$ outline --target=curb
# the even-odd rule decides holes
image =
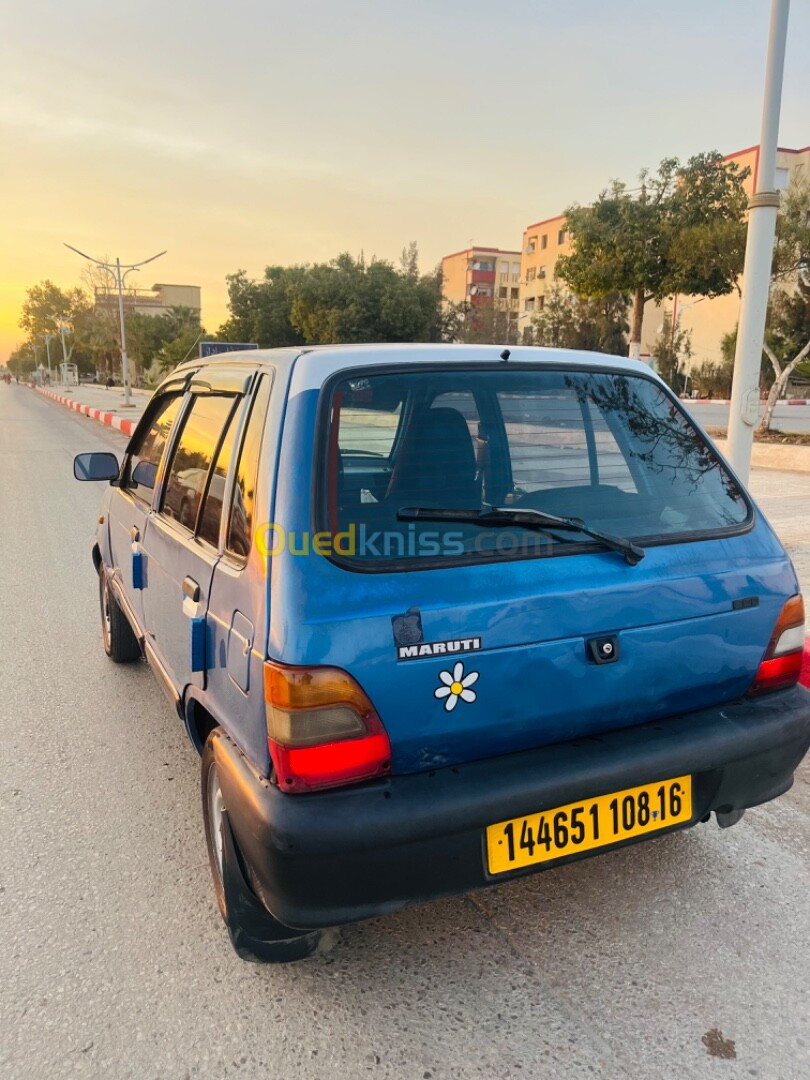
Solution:
[[[34,387],[35,391],[50,399],[79,413],[115,429],[128,436],[132,434],[138,421],[125,419],[99,409],[94,408],[64,397],[44,388]]]

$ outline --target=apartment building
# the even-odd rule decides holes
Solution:
[[[446,303],[460,304],[467,303],[473,306],[492,305],[513,312],[516,318],[520,307],[521,253],[492,247],[474,246],[442,258],[443,298]]]
[[[520,317],[530,322],[531,316],[543,309],[546,293],[555,280],[555,269],[557,260],[561,255],[570,253],[570,241],[565,226],[564,216],[560,215],[537,222],[527,227],[522,235]]]

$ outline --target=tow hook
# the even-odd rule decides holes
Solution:
[[[744,817],[745,809],[739,809],[726,812],[720,811],[716,811],[717,822],[720,828],[728,828],[734,826]]]

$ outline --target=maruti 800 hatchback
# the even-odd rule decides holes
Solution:
[[[260,351],[182,364],[156,391],[119,464],[112,454],[80,455],[75,476],[110,481],[92,554],[99,581],[104,648],[116,663],[146,657],[201,754],[203,816],[216,897],[237,952],[246,959],[287,960],[310,954],[324,928],[391,912],[430,898],[471,890],[716,818],[722,827],[787,789],[810,741],[810,695],[798,685],[805,618],[796,574],[778,538],[721,456],[658,377],[635,361],[568,351],[436,345],[348,347]]]

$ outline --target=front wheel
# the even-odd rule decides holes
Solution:
[[[99,593],[103,643],[106,654],[116,663],[126,663],[141,658],[141,650],[139,642],[110,587],[106,571],[102,565],[99,574]]]
[[[208,736],[202,758],[201,782],[204,824],[209,860],[217,904],[236,951],[243,959],[255,962],[280,963],[302,959],[314,953],[322,936],[320,931],[302,932],[286,926],[273,917],[261,903],[249,883],[249,872],[244,866],[233,835],[228,812],[223,796],[214,751],[216,740],[223,735],[218,727]]]

